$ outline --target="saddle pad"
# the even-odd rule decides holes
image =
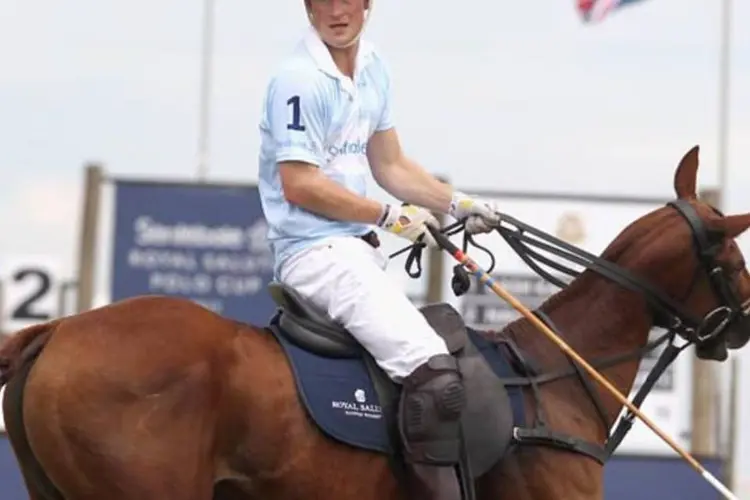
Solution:
[[[500,379],[513,378],[519,377],[520,373],[515,369],[509,359],[510,353],[504,348],[500,350],[498,345],[492,343],[484,338],[473,329],[467,328],[469,338],[487,362],[493,371]],[[513,414],[513,422],[514,427],[525,427],[525,410],[522,387],[516,386],[505,386],[510,401]]]
[[[359,448],[387,454],[392,454],[392,446],[389,437],[385,418],[375,388],[363,359],[345,359],[320,356],[300,348],[285,338],[283,334],[275,333],[292,367],[300,398],[308,414],[325,434],[341,442]],[[469,329],[469,337],[488,362],[494,372],[501,378],[517,376],[507,358],[491,343]],[[516,387],[507,388],[512,408],[515,427],[524,424],[524,407],[521,389]]]
[[[341,442],[360,448],[383,453],[392,453],[385,419],[378,396],[364,361],[358,358],[350,359],[323,357],[304,350],[284,338],[284,334],[276,334],[291,364],[300,397],[309,415],[325,434]]]

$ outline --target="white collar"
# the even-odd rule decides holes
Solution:
[[[310,26],[310,30],[303,39],[303,43],[317,66],[320,70],[337,79],[343,83],[347,82],[351,83],[351,80],[338,69],[327,47],[320,37],[314,27]],[[360,38],[355,63],[355,70],[354,79],[356,80],[358,76],[367,65],[372,61],[374,54],[374,48],[372,44]]]

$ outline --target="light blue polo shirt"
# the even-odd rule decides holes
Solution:
[[[392,128],[390,107],[391,94],[389,73],[384,63],[369,43],[361,39],[353,82],[339,71],[326,47],[312,27],[310,31],[272,77],[266,91],[260,126],[261,144],[259,159],[259,189],[262,206],[268,226],[268,239],[274,255],[274,270],[278,279],[279,268],[286,258],[324,238],[337,235],[361,235],[372,229],[370,225],[329,220],[291,204],[284,198],[277,162],[292,160],[306,162],[317,166],[330,178],[359,195],[366,196],[367,176],[372,176],[366,155],[367,144],[373,133]]]

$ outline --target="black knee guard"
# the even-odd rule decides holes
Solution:
[[[463,383],[461,379],[456,360],[451,355],[438,355],[432,357],[404,380],[400,403],[399,422],[406,459],[413,462],[441,465],[455,464],[459,457],[459,425],[461,415],[466,403]]]

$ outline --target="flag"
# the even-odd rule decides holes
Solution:
[[[577,0],[577,5],[578,11],[585,23],[593,23],[600,22],[608,15],[612,12],[622,7],[639,2],[644,0]]]

